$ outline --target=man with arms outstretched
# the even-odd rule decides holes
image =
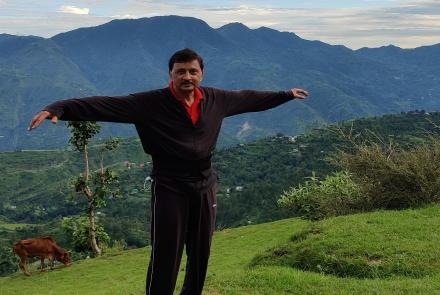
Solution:
[[[213,232],[215,228],[217,175],[211,166],[211,160],[223,119],[233,115],[270,109],[293,99],[303,99],[309,95],[307,91],[297,88],[278,92],[245,90],[241,91],[231,91],[199,86],[202,80],[204,67],[203,60],[196,52],[188,48],[176,52],[169,60],[170,85],[165,88],[122,96],[97,96],[57,101],[47,106],[32,119],[28,130],[38,127],[46,118],[56,124],[57,120],[81,121],[99,121],[129,123],[135,124],[145,152],[151,155],[153,161],[152,180],[152,189],[151,256],[147,274],[146,294],[155,295],[173,295],[184,245],[187,253],[187,261],[185,279],[181,294],[201,294],[206,274]]]

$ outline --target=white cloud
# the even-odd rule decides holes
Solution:
[[[84,15],[88,15],[90,11],[90,9],[88,8],[81,8],[73,6],[64,5],[59,8],[58,12],[74,14]]]
[[[440,1],[421,1],[417,2],[413,1],[403,3],[396,1],[393,6],[382,7],[324,8],[276,8],[243,6],[207,8],[204,13],[200,13],[211,26],[220,26],[232,22],[241,22],[250,27],[267,26],[278,30],[293,32],[305,39],[318,40],[332,44],[341,44],[352,48],[369,47],[375,47],[392,44],[405,48],[409,48],[440,43]]]
[[[117,15],[119,14],[110,16],[111,18],[120,19],[136,19],[137,17],[131,14]]]

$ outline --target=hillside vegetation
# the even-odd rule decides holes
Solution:
[[[440,225],[440,205],[433,205],[422,209],[398,211],[386,211],[332,218],[318,222],[309,222],[298,219],[289,219],[263,224],[225,230],[215,233],[212,252],[204,294],[275,294],[437,294],[440,289],[439,250],[440,236],[437,229]],[[76,262],[69,269],[59,266],[53,271],[41,273],[34,269],[32,277],[25,277],[21,272],[0,279],[0,294],[103,294],[140,295],[144,293],[146,267],[149,254],[149,248],[119,252],[111,252],[99,258]],[[343,267],[352,270],[356,270],[355,274],[348,272],[336,272]],[[357,266],[369,271],[369,275],[363,277]],[[181,288],[184,265],[179,276],[178,288]]]
[[[291,188],[311,179],[312,175],[322,178],[338,170],[338,149],[349,150],[353,139],[373,138],[397,144],[403,149],[411,149],[429,141],[429,137],[438,134],[440,122],[440,113],[426,113],[422,111],[342,122],[295,137],[280,135],[217,151],[214,161],[214,165],[220,176],[218,203],[217,229],[262,223],[289,217],[300,216],[318,219],[335,215],[369,211],[379,208],[397,208],[412,207],[438,200],[437,189],[429,189],[429,181],[416,190],[409,189],[409,199],[418,202],[406,202],[394,197],[396,189],[385,194],[372,191],[362,194],[368,202],[353,203],[348,193],[347,206],[331,201],[336,195],[331,195],[322,202],[314,197],[316,206],[311,206],[312,199],[289,208],[280,208],[277,203],[281,194]],[[2,163],[0,181],[0,276],[15,270],[16,265],[11,256],[10,248],[14,241],[39,236],[51,235],[66,249],[75,249],[71,235],[62,226],[64,217],[73,217],[83,214],[85,206],[84,201],[70,196],[69,179],[80,171],[82,161],[77,153],[68,150],[60,151],[28,151],[0,153]],[[139,139],[125,139],[117,150],[106,155],[104,162],[119,174],[123,197],[109,200],[106,207],[98,212],[99,222],[111,238],[109,245],[125,245],[129,248],[149,246],[150,200],[148,176],[151,168],[151,159],[143,153]],[[102,143],[99,139],[90,150],[91,159],[95,164],[99,159],[97,152]],[[432,162],[428,169],[419,176],[432,180],[430,169],[435,169],[437,162],[428,157],[424,162]],[[394,188],[394,179],[401,177],[401,173],[394,173],[389,183],[373,186],[382,189]],[[405,187],[414,188],[418,185],[411,173],[405,173]],[[392,204],[399,202],[402,206],[385,206],[385,200],[393,200]],[[74,253],[75,259],[84,258],[87,253]],[[425,164],[411,156],[418,166]],[[364,182],[373,183],[372,178],[365,178]],[[407,158],[404,154],[395,153],[395,156]],[[408,194],[397,193],[400,197]],[[384,167],[383,172],[391,170]]]
[[[385,140],[392,140],[404,146],[411,146],[423,143],[428,135],[438,133],[436,125],[440,125],[440,113],[413,112],[396,115],[389,115],[348,121],[313,130],[303,135],[292,137],[281,135],[218,150],[214,158],[214,165],[220,176],[218,227],[223,228],[265,222],[288,217],[289,213],[279,209],[276,201],[281,193],[291,187],[303,182],[315,172],[319,178],[339,169],[329,160],[340,148],[349,144],[343,133],[356,137],[379,135]],[[58,240],[64,238],[54,230],[60,217],[82,214],[84,205],[80,199],[72,199],[69,195],[69,179],[81,170],[82,161],[77,153],[65,150],[53,151],[28,151],[0,153],[0,218],[4,219],[4,223],[50,224],[44,228],[32,227],[25,228],[12,238],[25,238],[29,233],[54,234]],[[130,246],[145,246],[147,242],[149,217],[149,183],[144,181],[151,171],[151,158],[145,155],[137,138],[125,139],[117,150],[105,156],[104,162],[118,172],[123,191],[123,198],[109,201],[107,207],[102,210],[101,219],[106,229],[114,239],[125,239]],[[97,163],[99,156],[96,151],[101,142],[97,141],[90,151],[92,162]],[[11,235],[3,233],[3,238]]]

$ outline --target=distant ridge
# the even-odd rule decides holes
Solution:
[[[95,27],[83,28],[59,34],[49,39],[31,36],[20,37],[4,34],[0,35],[0,150],[9,150],[66,146],[67,131],[63,128],[54,128],[48,124],[28,135],[25,130],[30,119],[36,111],[56,99],[94,95],[118,95],[164,87],[168,84],[167,62],[170,55],[177,50],[186,47],[194,48],[205,58],[206,70],[203,85],[231,89],[287,90],[292,87],[303,87],[310,91],[312,97],[304,102],[296,101],[260,114],[247,114],[225,120],[221,136],[231,142],[247,141],[263,135],[280,133],[295,134],[325,123],[357,117],[421,109],[432,111],[440,109],[440,82],[440,45],[427,46],[407,51],[394,46],[371,49],[365,48],[354,51],[343,46],[334,46],[318,41],[305,40],[290,32],[281,32],[268,28],[251,29],[240,23],[227,24],[216,30],[198,18],[175,16],[158,16],[149,18],[117,20]],[[135,135],[132,126],[111,124],[104,127],[103,136],[111,134],[124,136]],[[239,132],[244,123],[250,126],[245,136]]]

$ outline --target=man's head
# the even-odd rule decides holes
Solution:
[[[169,72],[170,78],[173,83],[176,90],[182,93],[192,92],[197,85],[198,87],[203,77],[203,70],[204,66],[202,57],[192,50],[188,48],[175,52],[169,61]]]
[[[185,48],[174,53],[171,57],[169,61],[169,72],[171,72],[175,63],[181,63],[190,62],[196,60],[198,61],[200,68],[203,72],[204,67],[203,58],[199,55],[193,50],[189,48]]]

